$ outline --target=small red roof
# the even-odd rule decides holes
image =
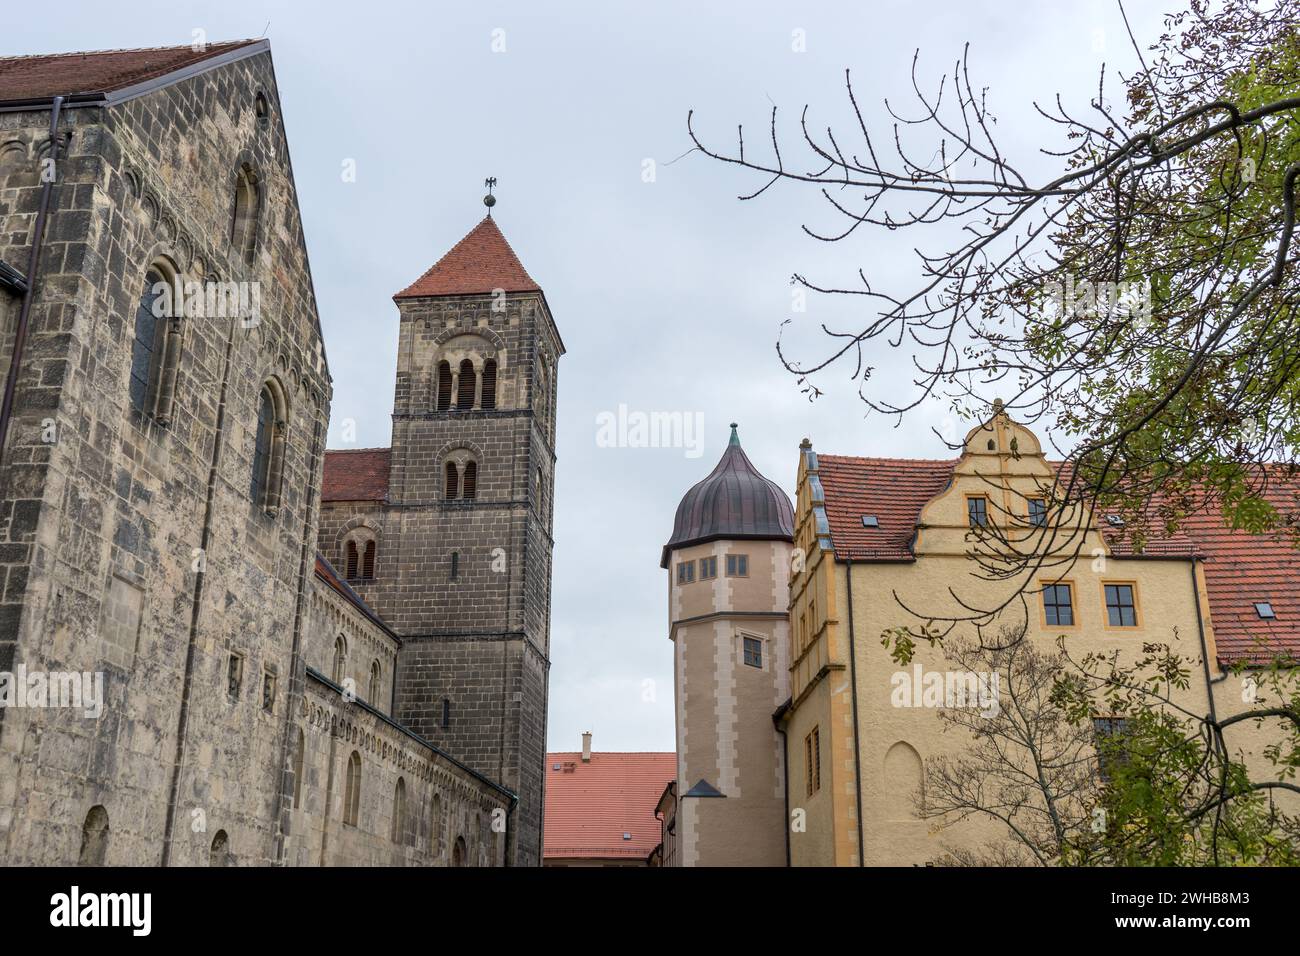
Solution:
[[[325,456],[321,497],[322,501],[384,501],[387,496],[390,459],[390,448],[367,448],[365,449],[327,450]]]
[[[1185,518],[1173,535],[1152,528],[1142,552],[1149,557],[1202,557],[1218,659],[1224,664],[1243,662],[1267,663],[1280,651],[1300,659],[1300,552],[1285,535],[1259,535],[1229,528],[1222,515],[1208,508]],[[922,507],[947,487],[957,462],[817,455],[833,549],[838,560],[913,560],[913,540]],[[1283,515],[1300,512],[1300,478],[1281,468],[1269,468],[1265,496]],[[1118,557],[1133,556],[1129,537],[1101,529]],[[1276,618],[1261,619],[1254,606],[1256,602],[1270,602]],[[877,515],[879,528],[862,527],[862,515]]]
[[[541,291],[539,286],[528,274],[491,216],[489,215],[416,281],[395,295],[395,299],[436,296],[489,294],[499,289],[508,292],[522,292]]]
[[[654,812],[666,785],[676,777],[676,757],[674,753],[618,752],[593,753],[589,763],[584,763],[579,752],[546,754],[545,775],[544,859],[645,859],[660,842],[662,828]]]
[[[264,42],[256,39],[207,44],[200,52],[189,45],[146,49],[129,49],[21,56],[0,58],[0,101],[48,99],[54,96],[112,92],[153,79],[242,47]]]

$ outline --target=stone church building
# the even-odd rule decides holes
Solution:
[[[563,348],[544,297],[489,218],[396,299],[401,327],[391,449],[325,452],[331,385],[268,41],[0,59],[0,345],[7,374],[0,428],[0,864],[217,865],[536,865],[540,861],[550,579],[556,364]]]

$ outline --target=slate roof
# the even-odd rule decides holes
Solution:
[[[544,859],[645,859],[661,840],[661,825],[654,813],[666,785],[676,777],[676,757],[674,753],[618,752],[592,752],[591,763],[583,763],[580,752],[547,754],[545,768]],[[623,833],[630,834],[631,839],[623,840]]]
[[[321,495],[322,501],[384,501],[387,495],[391,448],[326,450]]]
[[[759,473],[742,449],[733,423],[731,439],[719,462],[708,476],[688,490],[677,508],[672,536],[661,552],[661,567],[667,567],[671,550],[719,539],[747,539],[792,540],[794,523],[793,510],[789,497],[779,486]]]

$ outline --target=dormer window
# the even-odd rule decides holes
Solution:
[[[1260,619],[1271,620],[1276,619],[1276,615],[1271,602],[1256,602],[1254,605],[1255,611]]]
[[[862,526],[865,528],[879,528],[879,521],[877,515],[863,515],[861,518]]]

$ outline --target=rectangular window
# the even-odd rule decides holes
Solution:
[[[743,658],[744,664],[762,669],[762,644],[761,640],[749,637],[743,637]]]
[[[805,739],[806,785],[806,794],[810,797],[820,789],[820,760],[819,727],[814,727]]]
[[[748,573],[748,559],[746,554],[728,554],[726,557],[725,568],[725,572],[728,577],[747,577]]]
[[[677,584],[682,585],[692,583],[695,579],[695,565],[694,561],[678,562],[677,569]]]
[[[273,713],[275,700],[276,688],[276,678],[274,674],[268,672],[264,673],[262,691],[262,706],[264,710],[269,713]]]
[[[1112,627],[1137,627],[1137,620],[1133,584],[1105,584],[1104,589],[1108,620],[1108,625]]]
[[[970,496],[967,500],[969,523],[971,527],[986,527],[988,523],[988,505],[987,498],[980,496]]]
[[[1039,527],[1044,527],[1046,524],[1046,503],[1041,499],[1028,499],[1029,510],[1028,515],[1030,524]]]
[[[699,559],[699,576],[701,580],[715,579],[717,576],[717,556],[710,556]]]
[[[1123,737],[1127,730],[1127,721],[1122,718],[1095,718],[1093,722],[1096,748],[1098,755],[1100,773],[1103,781],[1109,782],[1111,769],[1118,763],[1122,763],[1125,757],[1123,749]]]
[[[1043,586],[1043,603],[1045,622],[1046,626],[1074,626],[1074,617],[1072,603],[1072,586],[1068,584],[1049,584]]]
[[[233,698],[238,698],[242,683],[242,677],[243,659],[237,654],[231,653],[228,664],[228,694]]]

